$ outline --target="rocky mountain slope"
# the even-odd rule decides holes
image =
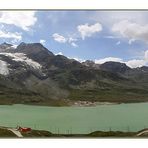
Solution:
[[[55,55],[42,45],[39,43],[22,43],[16,47],[12,45],[7,43],[0,44],[0,104],[7,104],[20,103],[29,104],[52,105],[59,105],[59,106],[72,104],[70,102],[80,101],[78,100],[94,102],[92,101],[122,102],[137,102],[148,101],[148,67],[144,67],[132,69],[122,63],[114,62],[108,62],[101,65],[96,64],[92,61],[86,61],[81,63],[73,59],[70,59],[64,56],[60,55]]]

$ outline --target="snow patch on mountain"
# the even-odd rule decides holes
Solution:
[[[15,49],[16,49],[18,45],[12,45],[11,47]]]
[[[8,63],[4,61],[0,60],[0,74],[4,75],[8,75],[9,74]]]
[[[22,53],[9,53],[4,52],[0,53],[0,55],[2,55],[7,56],[12,58],[12,60],[16,61],[23,62],[32,67],[35,69],[40,69],[42,67],[39,63],[34,61],[26,56],[26,54]]]

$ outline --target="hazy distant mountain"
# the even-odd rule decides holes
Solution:
[[[126,65],[127,64],[116,62],[114,62],[110,61],[112,62],[107,62],[101,65],[100,64],[100,69],[108,71],[115,73],[124,73],[129,70],[131,69]]]
[[[42,45],[39,43],[32,43],[30,44],[22,43],[16,47],[10,44],[4,43],[0,45],[0,104],[25,103],[39,104],[52,105],[66,105],[73,101],[98,101],[121,102],[135,102],[148,101],[148,67],[144,67],[132,69],[122,63],[114,62],[107,62],[100,65],[88,60],[82,63],[72,59],[70,59],[62,55],[55,55]]]

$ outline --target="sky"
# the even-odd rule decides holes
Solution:
[[[134,68],[143,66],[148,65],[148,11],[82,11],[78,11],[73,11],[0,11],[0,43],[6,42],[12,44],[16,46],[22,42],[30,43],[39,42],[55,54],[60,54],[68,57],[73,58],[81,62],[87,60],[92,60],[96,63],[101,64],[108,61],[114,61],[124,63],[130,67]]]

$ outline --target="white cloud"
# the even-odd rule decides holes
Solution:
[[[121,43],[119,40],[116,44],[116,45],[120,45]]]
[[[67,57],[67,58],[75,60],[81,63],[85,61],[86,60],[76,57]]]
[[[144,54],[144,57],[140,59],[136,59],[130,60],[126,62],[125,62],[129,67],[133,68],[140,67],[144,66],[148,64],[148,50],[146,50]]]
[[[54,54],[57,55],[63,55],[63,53],[61,52],[56,53],[58,54]]]
[[[144,54],[144,58],[147,62],[148,60],[148,50],[146,50]]]
[[[70,44],[74,47],[78,47],[79,46],[75,43],[73,42]]]
[[[85,61],[85,60],[78,58],[74,57],[76,58],[71,58],[81,63]]]
[[[69,37],[67,41],[72,45],[70,46],[77,47],[79,46],[75,43],[77,40],[76,38]]]
[[[76,38],[68,37],[67,38],[62,35],[58,34],[59,33],[54,33],[52,36],[54,40],[60,43],[68,43],[72,46],[74,47],[78,47],[78,46],[75,42],[78,40]]]
[[[104,36],[104,38],[111,39],[115,39],[120,37],[112,36],[108,35],[110,36]]]
[[[109,61],[118,62],[123,62],[123,60],[119,58],[113,57],[108,57],[106,58],[101,59],[97,60],[96,58],[95,63],[98,64],[102,64]]]
[[[134,60],[130,60],[126,62],[125,62],[127,66],[131,67],[132,68],[142,67],[142,66],[146,65],[147,62],[145,60],[141,60],[133,59]]]
[[[40,43],[44,45],[46,41],[42,39],[40,39]]]
[[[88,18],[91,20],[96,21],[100,20],[98,21],[102,22],[102,24],[108,28],[109,28],[114,24],[123,20],[127,20],[135,22],[139,22],[145,24],[147,24],[148,23],[147,16],[147,11],[117,11],[119,12],[115,11],[96,11],[92,16],[91,14]]]
[[[64,36],[57,34],[59,33],[55,33],[51,36],[55,39],[54,40],[60,43],[66,43],[67,41],[67,40]]]
[[[77,41],[77,39],[75,38],[69,37],[68,40],[69,43]]]
[[[12,33],[13,32],[7,32],[0,30],[0,38],[14,39],[14,41],[17,41],[15,42],[19,41],[23,40],[22,39],[21,33],[16,32]]]
[[[0,23],[8,24],[13,25],[14,25],[23,29],[24,30],[28,31],[30,27],[34,25],[36,23],[37,19],[35,16],[35,11],[3,11],[1,12],[0,13]]]
[[[112,31],[115,32],[119,33],[119,34],[125,38],[127,38],[129,40],[129,44],[130,44],[136,40],[144,41],[144,42],[148,43],[148,27],[147,23],[146,25],[141,25],[137,23],[132,22],[128,20],[124,20],[122,21],[121,21],[117,23],[114,24],[112,28]]]
[[[91,25],[86,24],[77,26],[77,28],[80,33],[83,40],[87,37],[90,37],[94,34],[101,31],[102,29],[102,25],[99,23],[95,23],[97,24]]]

